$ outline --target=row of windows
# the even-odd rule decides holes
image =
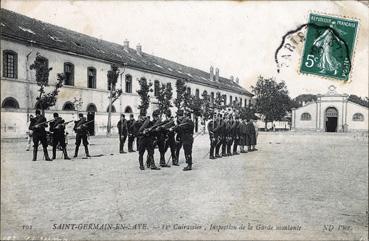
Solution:
[[[17,53],[13,51],[9,50],[4,50],[3,53],[3,76],[9,78],[17,78]],[[75,71],[74,64],[70,62],[66,62],[64,65],[64,70],[65,80],[64,85],[70,86],[74,86],[74,79]],[[87,88],[96,89],[97,75],[96,68],[92,67],[87,67]],[[125,93],[132,93],[132,76],[128,74],[125,77]],[[158,97],[160,90],[160,83],[157,79],[154,82],[154,95]],[[233,102],[233,96],[229,96],[229,103],[232,104],[239,103],[242,107],[242,98],[238,99],[236,96]],[[223,104],[227,106],[227,96],[223,94]],[[199,89],[196,89],[195,96],[200,99],[200,93]],[[211,92],[210,98],[212,103],[214,100],[214,92]],[[48,65],[48,59],[43,56],[43,61],[45,61],[45,65],[49,66]],[[189,86],[186,91],[191,95],[191,89]],[[247,98],[244,101],[244,106],[247,106]],[[110,87],[107,83],[107,89],[110,90]],[[208,94],[205,90],[202,94]],[[220,95],[219,91],[216,95]],[[168,82],[167,85],[171,85]]]
[[[18,101],[14,98],[12,97],[6,97],[2,103],[2,108],[11,109],[20,109]],[[62,110],[65,111],[74,111],[75,109],[73,103],[69,101],[68,101],[63,105]],[[95,104],[91,103],[87,105],[86,111],[89,112],[97,112],[97,108]],[[130,106],[126,106],[124,110],[125,113],[133,113],[132,109]],[[116,112],[116,109],[114,105],[112,105],[112,112]],[[40,109],[40,107],[37,103],[35,106],[36,109]],[[109,107],[107,107],[106,112],[110,111],[109,110]]]
[[[355,121],[364,121],[364,115],[361,113],[355,113],[353,116],[352,120]],[[302,113],[301,116],[300,120],[301,119],[303,121],[310,121],[312,117],[311,117],[310,113],[304,112],[306,113]]]

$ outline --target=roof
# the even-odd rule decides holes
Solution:
[[[162,58],[145,53],[138,54],[136,50],[131,48],[125,49],[122,45],[93,37],[73,31],[28,17],[5,9],[1,9],[0,19],[1,31],[1,38],[13,39],[42,47],[56,49],[62,51],[91,57],[110,62],[120,64],[126,63],[128,67],[132,67],[168,75],[191,82],[209,85],[211,87],[230,91],[249,96],[254,96],[245,89],[229,79],[223,77],[219,77],[219,82],[214,81],[210,81],[210,74],[202,70],[190,67]]]

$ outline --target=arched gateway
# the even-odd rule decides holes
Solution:
[[[334,107],[328,107],[325,112],[325,127],[326,132],[337,132],[338,118],[338,110]]]

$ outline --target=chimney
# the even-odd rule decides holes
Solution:
[[[124,47],[124,50],[128,51],[129,47],[129,41],[126,39],[125,39],[123,47]]]
[[[236,77],[235,81],[238,85],[239,83],[239,79],[240,78]]]
[[[215,81],[219,82],[219,68],[216,68],[215,71]]]
[[[214,69],[212,65],[210,68],[210,81],[214,81]]]
[[[137,44],[136,49],[137,54],[141,56],[142,54],[142,46],[139,44]]]
[[[234,76],[232,75],[231,74],[230,79],[233,83],[234,79]]]

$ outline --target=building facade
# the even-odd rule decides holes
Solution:
[[[193,95],[201,97],[204,92],[214,98],[218,94],[224,97],[226,104],[237,102],[244,106],[249,105],[252,94],[240,86],[237,79],[220,77],[219,69],[211,67],[209,72],[182,65],[165,59],[150,55],[142,51],[142,45],[137,45],[136,49],[130,48],[128,41],[124,41],[123,45],[109,42],[78,33],[24,16],[1,8],[0,23],[1,27],[1,129],[3,138],[25,136],[27,129],[27,120],[37,107],[36,98],[39,94],[39,87],[36,82],[35,71],[29,68],[34,61],[37,53],[45,57],[48,64],[52,69],[49,78],[49,85],[46,89],[46,93],[52,91],[55,87],[57,73],[64,73],[67,78],[57,97],[56,105],[45,111],[46,118],[51,118],[53,112],[58,111],[65,120],[76,119],[77,111],[85,113],[88,120],[95,120],[90,128],[94,135],[106,135],[109,101],[109,95],[107,73],[111,68],[111,64],[116,64],[119,68],[120,74],[118,80],[117,87],[122,89],[123,93],[117,101],[112,106],[112,120],[113,132],[117,132],[114,127],[119,118],[120,113],[134,114],[136,118],[139,113],[138,107],[140,99],[137,93],[140,79],[145,78],[148,82],[152,82],[154,91],[150,93],[152,102],[156,101],[155,94],[161,84],[171,85],[173,90],[173,98],[176,98],[175,84],[178,79],[184,80],[188,90]],[[82,99],[81,108],[75,110],[74,99]],[[151,103],[148,114],[152,113],[156,108],[155,104]],[[67,130],[72,133],[72,125],[68,125]],[[196,117],[195,124],[199,123]]]
[[[341,132],[364,131],[368,131],[368,108],[349,101],[348,100],[348,94],[341,94],[337,93],[335,86],[332,85],[326,94],[317,96],[317,101],[308,103],[301,107],[292,110],[292,130],[310,130],[326,132]]]

